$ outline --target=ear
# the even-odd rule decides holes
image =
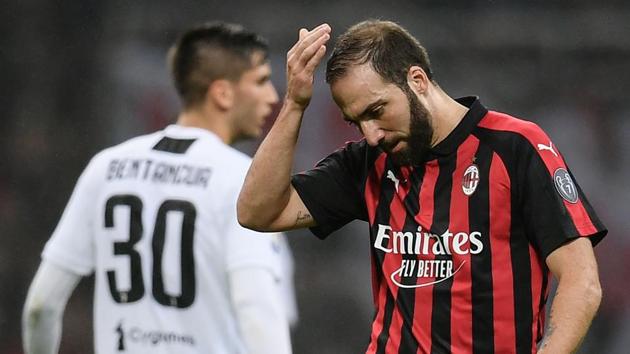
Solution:
[[[408,71],[407,78],[408,83],[412,89],[420,95],[426,93],[430,83],[430,81],[425,72],[421,67],[417,66],[411,66]]]
[[[235,96],[234,87],[232,83],[228,80],[224,79],[214,80],[209,86],[206,96],[207,100],[214,103],[218,107],[223,110],[228,110],[232,108],[234,104]]]

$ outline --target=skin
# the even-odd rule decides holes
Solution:
[[[218,135],[224,143],[230,144],[243,139],[259,137],[262,133],[262,129],[266,120],[272,112],[274,106],[278,101],[278,95],[270,79],[271,75],[271,67],[269,63],[263,60],[261,53],[255,53],[252,58],[252,68],[245,70],[237,82],[224,79],[216,80],[211,83],[206,94],[206,98],[201,104],[186,109],[178,115],[177,124],[184,126],[200,127],[211,131]]]
[[[316,223],[290,182],[295,147],[304,112],[311,98],[314,71],[324,55],[331,30],[326,23],[310,30],[300,29],[299,39],[287,54],[287,91],[282,109],[272,128],[255,155],[238,200],[238,220],[243,226],[260,231],[278,231],[316,226]],[[540,347],[539,354],[556,353],[571,353],[576,350],[587,331],[601,301],[601,290],[597,273],[597,266],[590,241],[582,238],[561,246],[547,257],[546,262],[551,272],[559,281],[558,292],[552,304],[549,329]],[[344,115],[345,120],[357,126],[371,146],[379,145],[388,153],[395,155],[405,152],[409,148],[410,128],[410,111],[409,100],[403,91],[395,85],[384,81],[368,64],[351,67],[346,74],[331,84],[332,96]],[[431,144],[436,145],[452,131],[465,115],[467,108],[459,104],[428,78],[420,67],[412,66],[408,71],[407,82],[411,91],[426,110],[433,132]]]
[[[558,248],[547,257],[546,262],[551,272],[558,280],[558,287],[551,308],[549,319],[549,324],[544,337],[539,347],[538,354],[565,353],[573,353],[577,351],[582,340],[586,334],[601,302],[602,292],[598,274],[598,269],[591,242],[585,238],[579,238]]]

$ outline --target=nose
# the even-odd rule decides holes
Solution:
[[[275,104],[279,101],[279,97],[274,85],[270,82],[269,84],[268,103],[271,104]]]
[[[360,122],[360,128],[362,133],[366,139],[366,140],[370,146],[377,146],[384,137],[384,132],[377,124],[374,120],[366,120]]]

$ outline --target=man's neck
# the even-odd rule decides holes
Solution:
[[[220,117],[221,113],[216,112],[212,113],[208,112],[204,112],[200,109],[192,109],[180,112],[178,116],[176,124],[181,126],[201,128],[212,132],[218,136],[224,143],[229,145],[234,141],[230,130],[224,122],[225,120]]]
[[[464,117],[469,108],[461,104],[449,96],[444,91],[440,90],[436,93],[435,100],[434,109],[432,113],[434,133],[432,147],[438,144],[442,141],[454,130]]]

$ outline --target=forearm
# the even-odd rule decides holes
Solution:
[[[23,321],[23,340],[25,353],[30,354],[57,354],[61,337],[62,319],[62,313],[45,309],[39,309],[37,310],[29,310],[25,311]]]
[[[285,98],[285,102],[272,128],[256,152],[239,196],[237,205],[239,222],[246,227],[262,230],[273,221],[289,202],[291,173],[295,150],[303,113],[303,108]]]
[[[538,354],[555,354],[572,353],[576,352],[580,344],[585,336],[593,318],[595,316],[601,300],[601,289],[598,282],[589,281],[586,279],[576,279],[566,278],[560,280],[551,308],[547,330],[538,350]]]
[[[62,324],[62,317],[67,301],[80,279],[79,275],[67,271],[47,262],[43,262],[37,272],[29,290],[24,308],[22,322],[24,351],[28,354],[57,354],[61,336]]]

